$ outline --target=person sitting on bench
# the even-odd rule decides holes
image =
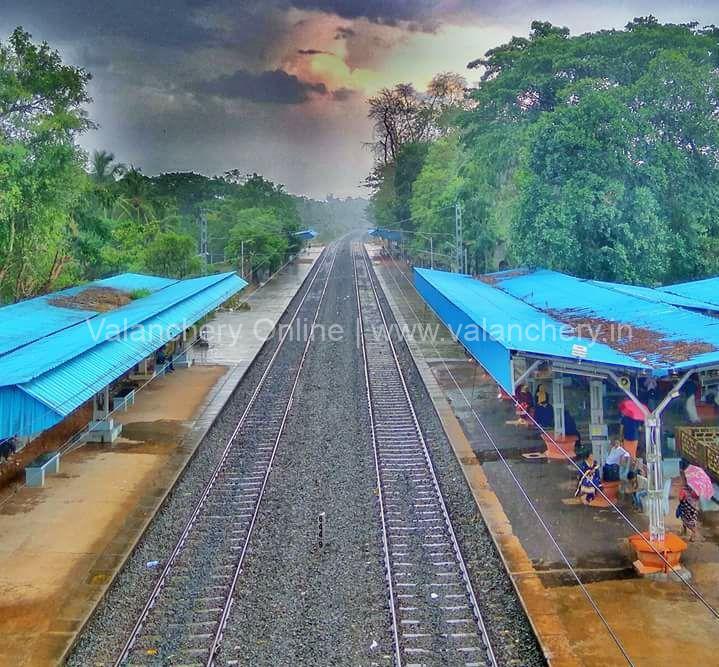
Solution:
[[[17,436],[12,436],[0,442],[0,459],[4,460],[8,460],[16,453],[17,449]]]
[[[620,440],[616,439],[612,441],[611,448],[607,456],[602,472],[602,477],[605,482],[609,482],[620,481],[620,469],[623,465],[628,467],[631,460],[631,455],[622,445]]]

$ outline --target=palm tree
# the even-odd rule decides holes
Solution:
[[[103,150],[94,150],[91,157],[90,164],[90,177],[99,185],[104,185],[115,181],[118,176],[120,176],[126,172],[126,166],[121,163],[114,163],[115,157],[113,153]]]

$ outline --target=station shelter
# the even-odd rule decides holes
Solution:
[[[302,230],[294,233],[294,235],[301,240],[306,242],[310,242],[316,238],[318,234],[314,229],[308,228],[309,229]]]
[[[382,245],[382,252],[385,252],[394,257],[399,257],[401,253],[402,233],[400,230],[393,230],[380,227],[368,229],[368,235],[371,237],[380,241]]]
[[[603,463],[609,444],[604,412],[604,397],[608,387],[616,388],[640,410],[644,418],[644,445],[647,468],[649,532],[629,539],[637,551],[639,570],[645,562],[647,572],[662,570],[667,563],[679,563],[679,555],[686,546],[677,536],[666,533],[662,449],[666,439],[662,429],[662,415],[670,403],[681,394],[682,388],[693,376],[704,394],[719,394],[719,278],[654,288],[587,280],[545,269],[514,269],[476,277],[415,267],[413,280],[420,295],[455,337],[507,394],[514,396],[516,388],[538,377],[550,387],[554,419],[553,434],[544,440],[547,445],[573,456],[573,439],[565,438],[565,386],[567,378],[578,376],[586,379],[589,390],[589,430],[594,457]],[[688,454],[719,481],[719,429],[715,429],[702,453]],[[651,409],[639,400],[639,389],[650,377],[668,388],[662,399]],[[659,563],[654,556],[662,554]]]
[[[111,415],[119,400],[126,402],[132,398],[132,380],[143,382],[163,369],[154,367],[158,350],[171,350],[176,363],[182,362],[187,346],[193,343],[187,337],[196,324],[246,286],[246,282],[234,272],[182,280],[131,273],[127,273],[23,301],[0,308],[0,440],[14,438],[22,445],[64,420],[80,407],[92,401],[93,418],[84,437],[89,440],[107,442],[117,438],[121,427],[113,422]],[[119,387],[125,388],[122,396],[115,395]]]

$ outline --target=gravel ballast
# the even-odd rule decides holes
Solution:
[[[374,466],[361,355],[357,339],[357,315],[350,243],[342,241],[319,315],[315,339],[311,344],[260,507],[217,664],[260,665],[391,665],[392,644]],[[148,561],[164,562],[178,538],[277,344],[275,337],[266,344],[200,446],[78,640],[67,664],[77,666],[112,664],[122,646],[159,575],[160,568],[147,569]],[[397,347],[411,394],[472,581],[500,665],[541,665],[546,664],[505,570],[411,356],[402,341]],[[307,280],[280,323],[286,324],[308,284]],[[287,364],[285,377],[291,382],[293,362],[277,360]],[[390,308],[382,298],[385,317],[394,321]],[[155,664],[174,664],[158,659]]]
[[[452,522],[499,665],[536,666],[546,665],[546,661],[488,529],[482,518],[455,454],[448,440],[428,392],[406,343],[397,335],[401,330],[379,285],[379,281],[375,278],[383,311],[393,333],[397,352],[403,367],[405,379],[431,456]]]
[[[279,343],[279,335],[273,335],[268,339],[196,451],[175,485],[167,496],[144,534],[118,574],[79,637],[66,662],[70,666],[104,665],[113,664],[160,575],[161,568],[180,536],[222,454],[224,448]],[[319,260],[279,321],[278,326],[288,324],[310,284],[312,275],[322,267]],[[148,568],[147,563],[159,560],[161,567]]]

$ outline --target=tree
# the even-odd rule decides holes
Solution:
[[[567,30],[539,22],[533,23],[529,38],[516,38],[469,65],[485,67],[481,83],[473,95],[476,106],[461,117],[462,174],[472,186],[471,198],[479,207],[466,217],[471,226],[490,224],[503,217],[510,254],[517,263],[546,266],[593,278],[648,283],[694,278],[719,269],[715,253],[719,207],[719,144],[717,70],[719,64],[718,31],[713,26],[702,30],[695,25],[661,25],[652,17],[632,21],[623,31],[603,31],[571,38]]]
[[[103,150],[94,150],[91,156],[90,163],[90,178],[98,185],[105,185],[113,182],[126,171],[126,167],[121,163],[116,163],[114,153]]]
[[[70,243],[72,223],[71,212],[83,188],[83,156],[73,139],[90,126],[83,106],[89,99],[85,89],[90,77],[84,70],[64,65],[59,55],[46,44],[34,45],[29,34],[18,27],[6,43],[0,43],[0,199],[0,298],[15,299],[47,289],[57,281],[71,261]]]
[[[374,142],[370,145],[378,165],[382,166],[395,162],[405,145],[431,141],[441,135],[448,126],[447,115],[461,108],[464,103],[467,86],[466,80],[458,74],[447,72],[434,76],[425,93],[419,93],[410,83],[401,83],[392,88],[383,88],[374,96],[368,100],[369,109],[368,116],[374,123]]]
[[[92,123],[88,120],[84,105],[90,101],[87,90],[91,75],[83,69],[63,64],[60,55],[45,42],[39,45],[32,43],[30,34],[18,27],[13,32],[6,44],[0,44],[0,133],[9,141],[18,140],[28,142],[41,136],[49,136],[55,139],[66,139],[76,135],[91,127]]]
[[[197,246],[195,240],[188,236],[178,234],[172,231],[159,233],[150,243],[147,247],[144,254],[144,266],[147,271],[164,276],[181,278],[198,273],[201,268],[201,261],[197,254]]]
[[[229,237],[225,250],[227,257],[247,276],[262,268],[270,272],[279,268],[290,247],[290,243],[287,235],[283,233],[282,223],[276,210],[257,208],[249,208],[237,211],[234,215],[235,224],[230,231]],[[241,266],[241,259],[245,257],[245,267]]]

